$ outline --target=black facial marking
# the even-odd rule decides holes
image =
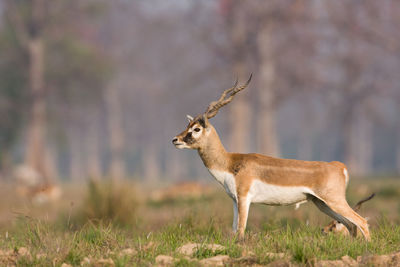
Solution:
[[[189,132],[183,139],[183,140],[186,144],[190,144],[189,145],[194,143],[195,141],[196,140],[192,137],[192,133]]]

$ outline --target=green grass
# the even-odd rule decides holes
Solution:
[[[193,259],[200,260],[218,255],[227,255],[237,260],[233,265],[267,264],[277,259],[268,253],[284,253],[288,260],[300,265],[310,265],[316,260],[335,260],[347,255],[355,259],[359,256],[377,254],[381,255],[400,251],[400,205],[398,196],[400,179],[362,180],[353,182],[348,191],[348,198],[353,204],[373,192],[377,192],[377,196],[372,200],[364,204],[359,214],[370,218],[372,242],[367,243],[361,238],[352,238],[334,234],[325,235],[321,233],[321,227],[325,226],[330,219],[310,203],[302,205],[298,211],[291,207],[273,207],[258,205],[251,206],[245,240],[239,243],[230,231],[232,216],[232,201],[220,190],[199,199],[179,200],[154,203],[139,198],[135,192],[148,193],[144,190],[133,190],[134,185],[89,184],[86,193],[76,194],[76,187],[71,186],[65,193],[62,203],[36,208],[32,206],[27,212],[22,212],[23,204],[13,207],[20,214],[30,214],[11,218],[5,223],[0,224],[0,249],[4,252],[10,250],[12,255],[5,257],[0,255],[0,266],[15,264],[19,266],[61,266],[64,262],[78,267],[87,257],[94,264],[101,259],[112,260],[116,266],[145,266],[154,265],[157,255],[169,255],[176,258],[175,266],[197,266],[198,264],[177,253],[177,248],[187,243],[212,244],[221,244],[225,249],[213,251],[203,246],[193,255]],[[21,247],[27,248],[31,254],[23,256],[16,254]],[[11,190],[4,190],[3,194],[10,203],[16,203],[7,193]],[[121,254],[125,248],[134,248],[135,254]],[[12,207],[3,206],[2,215]],[[52,214],[52,218],[47,218],[47,214]],[[246,258],[242,255],[253,255]]]
[[[306,264],[315,259],[337,259],[345,255],[355,258],[360,255],[373,254],[386,254],[400,250],[400,226],[392,224],[388,221],[383,219],[372,231],[372,240],[369,244],[360,238],[355,239],[337,235],[322,235],[319,227],[313,227],[302,224],[293,229],[289,224],[283,228],[279,225],[270,225],[269,230],[253,231],[248,231],[244,242],[236,242],[234,238],[221,229],[219,225],[211,220],[208,225],[197,225],[193,218],[187,218],[183,224],[171,224],[150,235],[116,227],[110,224],[96,223],[98,224],[89,223],[77,230],[64,229],[57,225],[30,219],[21,219],[18,224],[9,231],[7,239],[1,238],[0,245],[1,249],[16,249],[26,247],[31,252],[31,257],[18,257],[16,263],[20,266],[45,265],[55,263],[56,267],[65,262],[74,265],[79,265],[85,256],[94,259],[111,258],[117,266],[153,264],[156,256],[161,254],[174,256],[180,259],[175,266],[181,266],[194,265],[175,252],[178,247],[189,242],[195,242],[203,244],[214,243],[224,245],[225,249],[213,252],[202,246],[193,256],[199,260],[217,255],[228,255],[232,258],[240,258],[243,251],[252,251],[255,256],[252,263],[267,264],[273,260],[265,253],[270,252],[283,252],[294,262]],[[135,255],[120,255],[121,250],[128,247],[133,248],[139,253]],[[46,255],[39,259],[35,258],[38,253]]]

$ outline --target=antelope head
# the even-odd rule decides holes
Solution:
[[[219,109],[231,102],[236,94],[247,87],[251,80],[252,76],[251,74],[248,80],[244,85],[238,87],[238,80],[236,80],[234,86],[224,91],[218,100],[210,103],[206,111],[202,114],[200,114],[194,118],[189,115],[187,115],[189,122],[185,130],[173,138],[172,142],[176,148],[181,149],[187,148],[192,149],[198,149],[204,146],[212,133],[212,132],[216,132],[208,120],[212,118],[217,114]]]

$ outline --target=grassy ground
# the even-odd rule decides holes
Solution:
[[[346,255],[355,258],[360,255],[377,254],[386,254],[400,250],[400,179],[386,179],[382,180],[356,180],[349,186],[349,202],[354,203],[374,191],[378,195],[372,200],[364,205],[360,213],[370,218],[372,240],[369,244],[360,238],[354,239],[338,235],[323,235],[320,230],[330,219],[321,213],[311,204],[303,204],[297,212],[291,207],[272,207],[257,205],[251,207],[246,240],[238,243],[230,232],[232,209],[229,199],[220,189],[200,199],[170,201],[166,202],[150,202],[145,199],[146,190],[132,191],[133,185],[125,185],[114,189],[108,185],[101,188],[80,189],[76,186],[66,186],[63,200],[56,204],[38,207],[16,200],[7,204],[1,204],[0,249],[0,265],[15,264],[22,266],[59,266],[63,263],[78,265],[86,261],[93,265],[107,265],[112,261],[117,266],[144,266],[154,264],[157,255],[169,255],[178,259],[176,266],[198,265],[176,252],[177,248],[189,242],[205,244],[212,243],[223,245],[225,249],[214,252],[202,247],[195,253],[194,258],[201,259],[219,254],[228,255],[234,259],[239,259],[244,255],[252,255],[251,262],[237,262],[233,265],[260,264],[267,264],[274,260],[268,252],[284,253],[292,262],[302,265],[311,263],[318,259],[334,260]],[[12,194],[8,195],[9,189],[1,195],[12,201]],[[20,248],[27,248],[27,252]]]
[[[8,238],[2,238],[0,245],[5,249],[16,249],[23,247],[27,247],[31,255],[17,258],[16,262],[20,265],[60,265],[65,262],[74,265],[79,265],[86,257],[97,260],[102,259],[112,259],[116,266],[153,264],[157,255],[171,255],[181,260],[180,264],[189,262],[176,252],[177,248],[189,242],[204,243],[214,243],[223,245],[226,249],[214,252],[206,249],[201,249],[195,254],[195,258],[202,259],[219,254],[228,255],[232,258],[239,258],[245,253],[252,251],[255,255],[252,263],[266,264],[274,260],[265,252],[283,252],[295,262],[305,264],[315,259],[337,259],[345,255],[355,258],[360,255],[371,254],[387,254],[400,249],[400,227],[392,225],[385,221],[381,222],[380,227],[373,229],[372,242],[366,243],[360,239],[352,239],[341,236],[329,235],[322,235],[319,228],[302,225],[293,229],[289,224],[285,227],[278,225],[269,225],[269,229],[258,231],[248,231],[246,240],[242,243],[237,242],[222,230],[218,223],[211,220],[208,225],[192,225],[196,222],[188,218],[181,224],[176,224],[165,227],[156,232],[146,233],[139,233],[126,229],[117,228],[107,225],[89,223],[77,230],[64,229],[55,225],[33,220],[23,219],[12,229],[8,233]],[[137,252],[130,255],[122,252],[125,248],[132,248]]]

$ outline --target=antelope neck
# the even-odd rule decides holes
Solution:
[[[229,163],[230,159],[229,154],[225,149],[218,135],[214,129],[212,129],[213,133],[209,133],[213,135],[213,136],[209,138],[206,144],[198,149],[199,156],[200,156],[204,164],[208,169],[213,170],[218,170],[223,171],[228,170]]]

